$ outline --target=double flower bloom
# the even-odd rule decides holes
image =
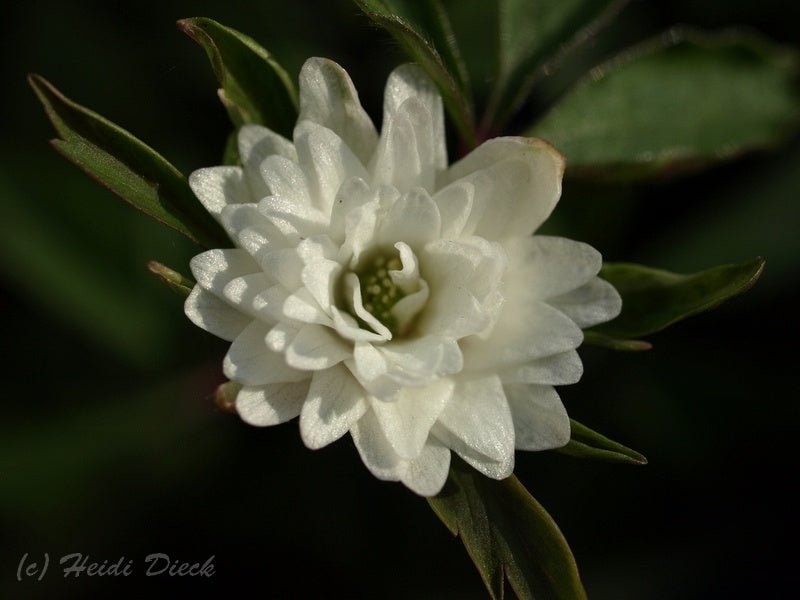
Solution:
[[[419,494],[430,496],[440,491],[448,474],[451,450],[488,477],[503,479],[513,471],[514,450],[542,450],[563,446],[570,438],[569,418],[553,386],[577,382],[583,371],[577,352],[584,328],[615,318],[622,305],[615,288],[597,277],[603,260],[591,246],[562,238],[531,235],[551,213],[560,195],[564,160],[553,148],[538,139],[509,137],[491,139],[448,168],[442,102],[434,84],[416,66],[402,65],[390,75],[385,91],[383,124],[380,136],[360,104],[352,83],[343,68],[326,59],[309,59],[300,72],[300,113],[292,142],[259,125],[243,126],[238,138],[242,167],[213,167],[194,172],[189,181],[198,198],[226,229],[235,248],[204,251],[190,263],[197,283],[184,308],[193,323],[232,343],[224,362],[225,376],[242,385],[235,407],[245,422],[270,426],[298,417],[302,439],[309,448],[321,448],[349,432],[365,465],[380,479],[399,480]]]

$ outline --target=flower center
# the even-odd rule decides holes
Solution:
[[[397,333],[397,319],[390,310],[406,295],[395,283],[389,275],[389,270],[400,270],[402,266],[399,256],[379,254],[373,258],[359,274],[363,305],[365,309],[387,327],[393,334]]]
[[[347,312],[356,319],[361,328],[370,330],[388,339],[392,339],[409,334],[418,315],[428,299],[429,291],[427,283],[420,277],[419,268],[416,257],[410,247],[402,242],[398,242],[393,249],[382,249],[368,255],[355,270],[344,273],[340,281],[342,296],[346,300]]]

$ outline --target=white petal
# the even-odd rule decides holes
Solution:
[[[510,366],[497,372],[504,384],[519,383],[530,383],[550,385],[567,385],[577,383],[583,374],[583,365],[578,354],[574,349],[565,352],[542,358],[526,363]]]
[[[329,215],[335,198],[343,182],[352,177],[367,179],[367,173],[360,161],[338,135],[329,129],[308,121],[300,121],[295,128],[294,139],[300,165],[307,178],[312,204],[325,215]]]
[[[370,409],[351,427],[350,431],[357,449],[364,463],[373,475],[380,479],[395,481],[399,480],[406,467],[403,461],[394,451],[386,438],[374,412]]]
[[[300,328],[284,322],[275,325],[268,333],[265,339],[268,348],[277,353],[284,353],[289,344],[294,340],[300,330]]]
[[[534,301],[515,306],[510,301],[503,309],[502,314],[491,333],[486,339],[469,338],[462,341],[466,371],[479,371],[526,363],[530,361],[575,349],[582,343],[583,333],[569,317],[543,302]]]
[[[245,165],[256,167],[268,156],[277,154],[296,161],[296,154],[291,141],[263,126],[249,123],[243,125],[239,130],[237,140],[240,157]]]
[[[538,235],[518,238],[506,244],[510,259],[510,278],[519,283],[521,287],[519,292],[530,298],[547,299],[564,294],[589,282],[599,271],[602,265],[602,258],[599,252],[587,244],[560,237],[542,236]]]
[[[449,168],[438,180],[439,189],[463,177],[471,181],[488,177],[494,184],[489,194],[475,193],[473,211],[478,210],[481,217],[474,230],[465,233],[474,233],[490,240],[532,233],[546,220],[560,196],[564,162],[563,157],[544,141],[535,138],[503,137],[489,140]]]
[[[240,129],[238,135],[238,146],[240,158],[246,175],[252,201],[256,201],[271,193],[260,173],[259,166],[268,156],[277,155],[296,162],[297,156],[293,145],[289,140],[265,127],[254,124],[245,124]]]
[[[295,247],[264,252],[260,259],[260,264],[266,274],[267,272],[273,279],[281,284],[287,291],[293,291],[303,286],[301,275],[304,264]]]
[[[292,201],[278,196],[267,196],[259,202],[258,209],[271,224],[286,238],[300,240],[323,233],[327,230],[328,224],[327,217],[315,207],[296,204]]]
[[[426,281],[420,279],[419,284],[419,290],[404,297],[397,302],[391,309],[391,313],[395,318],[397,322],[397,330],[399,335],[406,335],[411,329],[417,316],[425,306],[430,295],[429,287]]]
[[[411,248],[404,242],[398,242],[393,245],[399,252],[401,264],[401,269],[397,270],[389,270],[388,274],[392,282],[400,288],[405,293],[413,293],[419,289],[420,283],[419,265],[416,256]]]
[[[432,198],[439,209],[442,226],[441,237],[446,239],[459,237],[463,232],[472,213],[475,193],[475,185],[469,180],[459,180],[438,191]]]
[[[331,319],[321,309],[308,290],[302,288],[293,293],[288,292],[282,285],[276,285],[269,288],[257,296],[254,300],[254,308],[262,314],[264,319],[274,322],[290,321],[292,324],[313,323],[324,325],[332,325]]]
[[[262,319],[266,316],[263,312],[259,310],[257,297],[270,287],[271,283],[264,273],[255,273],[232,279],[223,289],[223,295],[225,300],[246,314],[250,315],[253,319]]]
[[[352,355],[352,350],[331,328],[319,325],[306,325],[300,329],[298,333],[286,349],[286,362],[292,367],[303,370],[319,370],[331,367]]]
[[[396,201],[384,218],[380,227],[378,239],[380,243],[393,245],[397,242],[403,242],[413,249],[421,249],[425,243],[440,238],[441,220],[438,208],[424,189],[415,188],[404,195]]]
[[[459,372],[463,365],[463,358],[458,344],[453,340],[449,340],[433,335],[429,335],[420,338],[397,341],[381,346],[376,350],[384,357],[387,368],[386,372],[389,377],[404,385],[419,385],[442,376]]]
[[[404,64],[394,70],[388,78],[384,95],[384,112],[383,123],[386,123],[395,116],[405,101],[411,97],[416,97],[431,115],[431,131],[433,142],[433,157],[432,164],[439,170],[447,168],[447,159],[443,107],[441,97],[435,85],[420,67],[412,64]]]
[[[232,279],[262,271],[257,264],[248,253],[240,249],[214,249],[198,254],[190,260],[190,269],[198,285],[211,292],[219,298],[224,299],[224,288]]]
[[[400,107],[382,126],[381,136],[370,166],[373,184],[391,185],[403,193],[417,187],[421,187],[433,192],[435,187],[436,165],[433,118],[430,111],[421,100],[415,97],[409,97]]]
[[[334,327],[339,335],[346,339],[356,342],[374,342],[383,341],[384,337],[376,333],[361,328],[356,320],[348,313],[341,311],[336,306],[331,306],[331,315]]]
[[[266,158],[259,167],[261,175],[268,186],[268,195],[276,196],[303,209],[309,209],[312,205],[308,185],[305,175],[297,163],[278,155]]]
[[[213,167],[200,169],[190,174],[188,181],[192,190],[199,200],[210,214],[219,220],[223,208],[227,205],[254,202],[244,181],[243,171],[240,167],[228,166]]]
[[[315,236],[305,239],[300,242],[297,247],[298,254],[306,265],[312,264],[320,260],[333,259],[337,253],[337,247],[326,233],[321,235]]]
[[[364,391],[346,367],[338,365],[331,368],[314,373],[305,403],[300,414],[300,426],[301,436],[306,446],[312,449],[321,448],[340,438],[364,413],[367,409],[366,397]]]
[[[622,300],[619,294],[611,284],[599,278],[594,278],[583,286],[565,294],[547,300],[547,302],[571,318],[577,325],[583,329],[612,320],[621,313]]]
[[[271,326],[255,321],[246,328],[233,342],[223,362],[223,372],[230,379],[247,386],[258,386],[266,384],[301,381],[308,378],[308,373],[289,367],[286,362],[283,355],[272,351],[267,347],[265,339]]]
[[[409,460],[417,458],[423,450],[431,428],[452,396],[454,386],[451,380],[443,379],[423,388],[404,387],[393,401],[387,401],[370,398],[370,404],[383,430],[384,434],[394,450],[401,458]]]
[[[500,286],[507,267],[506,253],[502,245],[496,242],[491,242],[475,237],[452,240],[440,239],[427,244],[422,256],[425,266],[425,274],[434,290],[435,294],[449,287],[464,287],[481,300]]]
[[[303,65],[299,77],[300,112],[298,121],[308,120],[324,126],[336,133],[362,162],[366,164],[373,152],[377,142],[377,133],[371,120],[360,104],[357,92],[349,76],[344,69],[334,62],[323,58],[311,58]]]
[[[463,286],[448,286],[438,291],[428,302],[419,323],[420,330],[449,339],[458,339],[481,332],[492,322],[489,314],[472,294]]]
[[[496,375],[477,379],[457,379],[453,397],[440,416],[436,436],[466,460],[473,460],[477,454],[498,464],[505,465],[514,452],[514,429],[511,415],[501,382]]]
[[[332,320],[321,308],[308,290],[301,288],[286,298],[282,308],[285,318],[304,323],[309,323],[330,326],[332,326]]]
[[[371,246],[376,234],[380,204],[375,200],[350,210],[345,219],[345,238],[337,260],[342,264],[349,264],[350,268],[355,268],[363,252]]]
[[[298,416],[309,388],[309,381],[300,381],[302,382],[273,384],[257,387],[245,387],[240,390],[236,398],[235,404],[237,412],[243,420],[249,424],[257,426],[268,426],[280,424]]]
[[[263,267],[263,257],[268,252],[283,248],[292,247],[298,243],[300,237],[295,232],[289,236],[282,232],[263,214],[258,209],[258,205],[254,204],[227,205],[221,212],[221,221],[226,230],[232,233],[232,237],[238,241],[238,245],[247,252]]]
[[[366,323],[371,329],[385,340],[390,340],[392,336],[391,332],[378,320],[368,311],[364,307],[361,292],[360,282],[357,275],[353,273],[348,273],[345,277],[345,292],[346,298],[350,301],[351,307],[356,316]]]
[[[357,342],[354,347],[354,363],[355,369],[354,374],[358,377],[359,381],[366,382],[372,381],[386,374],[388,367],[386,359],[383,355],[373,344],[365,342]]]
[[[233,341],[253,319],[232,307],[198,285],[195,285],[192,291],[186,299],[184,306],[185,314],[194,324],[214,335],[228,341]]]
[[[504,385],[504,387],[513,418],[515,434],[516,449],[534,451],[563,447],[570,440],[570,422],[566,411],[557,393],[551,386],[516,384]]]
[[[303,268],[301,278],[306,288],[312,295],[322,309],[327,312],[329,308],[333,306],[334,302],[334,288],[342,269],[341,264],[330,260],[320,259]]]
[[[450,450],[444,446],[435,438],[431,437],[417,458],[408,462],[404,472],[400,479],[410,489],[418,494],[428,497],[438,494],[444,485],[448,476],[450,463]]]
[[[347,216],[354,210],[375,199],[373,193],[366,182],[360,178],[354,177],[344,181],[340,188],[333,205],[331,213],[330,225],[328,233],[332,240],[340,244],[344,241]]]

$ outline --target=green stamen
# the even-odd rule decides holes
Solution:
[[[402,263],[397,255],[378,254],[364,265],[357,273],[361,287],[362,302],[365,309],[395,335],[397,334],[397,320],[391,311],[395,304],[407,295],[396,286],[389,275],[388,271],[402,269]],[[362,327],[368,326],[356,316]]]

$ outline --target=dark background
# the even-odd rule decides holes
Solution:
[[[2,8],[3,118],[0,145],[0,305],[3,327],[3,414],[0,430],[0,598],[115,597],[154,592],[233,591],[246,585],[263,598],[482,598],[487,596],[464,550],[420,499],[397,484],[380,483],[364,469],[348,437],[317,453],[304,449],[294,423],[270,429],[255,429],[218,410],[207,397],[221,379],[221,360],[227,345],[189,324],[180,300],[145,270],[147,259],[156,259],[182,270],[198,248],[115,199],[47,147],[52,130],[23,77],[30,71],[41,73],[71,97],[132,131],[186,172],[218,162],[229,125],[215,96],[216,84],[203,52],[173,26],[178,17],[209,16],[250,35],[275,54],[293,76],[311,54],[332,57],[349,71],[370,114],[379,119],[383,81],[401,57],[349,2],[28,2]],[[765,276],[752,291],[712,312],[651,337],[653,351],[634,355],[585,348],[586,376],[561,392],[572,416],[647,455],[651,464],[641,468],[580,461],[552,453],[517,454],[517,475],[558,521],[575,554],[593,600],[662,599],[789,598],[796,594],[795,535],[798,414],[797,357],[800,250],[800,142],[789,145],[676,181],[622,188],[579,188],[568,183],[551,230],[591,242],[610,260],[635,261],[684,272],[765,255]],[[585,54],[589,63],[680,21],[709,29],[741,24],[796,47],[800,9],[780,0],[636,2],[604,39]],[[132,559],[139,575],[151,551],[194,563],[215,555],[216,575],[209,580],[140,577],[63,580],[53,564],[43,581],[15,581],[22,554],[40,562],[47,551],[51,561],[77,551],[98,560]]]

